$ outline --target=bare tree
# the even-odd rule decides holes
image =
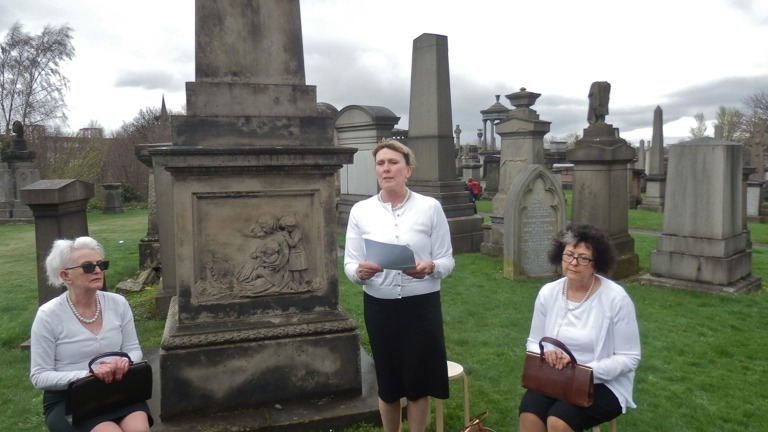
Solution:
[[[23,31],[21,24],[16,22],[9,30],[0,46],[0,105],[6,134],[14,120],[19,120],[25,125],[37,125],[57,121],[66,122],[64,94],[68,89],[69,81],[61,72],[62,62],[73,59],[75,52],[72,42],[72,28],[66,25],[56,27],[47,25],[39,35],[31,35]]]
[[[696,122],[696,126],[690,128],[689,130],[690,138],[692,139],[701,138],[706,136],[707,126],[704,117],[704,113],[698,112],[693,116]]]
[[[768,91],[762,90],[744,99],[746,123],[748,123],[746,127],[747,131],[752,131],[755,123],[762,122],[768,122]]]
[[[720,106],[716,114],[716,120],[718,125],[721,126],[723,138],[724,140],[736,142],[743,142],[748,137],[749,133],[745,116],[741,111],[735,108]]]

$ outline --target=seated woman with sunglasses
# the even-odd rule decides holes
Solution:
[[[586,430],[617,417],[630,408],[636,407],[632,398],[634,377],[641,355],[639,334],[633,302],[621,286],[604,276],[612,269],[616,258],[608,234],[603,230],[588,224],[572,224],[558,234],[548,254],[549,262],[561,266],[564,277],[542,286],[535,301],[530,332],[527,341],[527,351],[540,353],[539,340],[545,336],[560,340],[569,348],[578,362],[593,369],[594,401],[590,407],[583,408],[529,390],[524,394],[519,407],[519,431],[524,432],[565,432]],[[545,360],[560,370],[572,360],[559,349],[547,349],[545,344]]]
[[[91,237],[80,237],[74,240],[56,240],[46,260],[46,267],[49,284],[53,286],[66,285],[66,291],[39,307],[32,325],[31,336],[31,361],[30,378],[35,388],[44,390],[43,407],[47,427],[50,431],[135,432],[149,431],[153,421],[146,402],[134,404],[88,420],[73,426],[65,416],[66,390],[70,382],[89,374],[88,363],[96,354],[112,351],[125,351],[134,362],[141,361],[143,356],[136,333],[132,311],[124,297],[118,294],[101,291],[104,281],[104,271],[108,269],[110,263],[104,260],[103,247]],[[107,383],[121,380],[129,365],[128,359],[115,357],[93,365],[93,375]]]

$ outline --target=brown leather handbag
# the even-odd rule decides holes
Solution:
[[[130,404],[147,400],[152,397],[152,373],[151,366],[145,361],[136,363],[132,362],[122,380],[108,384],[91,375],[76,380],[70,383],[68,387],[65,408],[65,416],[71,416],[71,423],[76,425],[84,420]],[[99,359],[118,356],[130,359],[129,354],[122,352],[107,352],[93,357],[88,364],[89,370],[93,374],[92,365]]]
[[[485,411],[475,416],[467,425],[466,425],[458,432],[496,432],[490,428],[483,425],[482,423],[486,418],[489,412]]]
[[[540,353],[534,353],[527,350],[525,359],[521,383],[522,387],[532,391],[582,407],[589,407],[593,401],[593,373],[592,368],[578,364],[575,358],[566,345],[556,339],[544,336],[539,342]],[[548,364],[544,356],[544,343],[548,343],[560,349],[570,357],[571,362],[562,369],[558,369]]]

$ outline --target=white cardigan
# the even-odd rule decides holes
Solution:
[[[98,335],[94,335],[79,322],[69,307],[64,293],[50,300],[39,308],[32,325],[31,334],[31,355],[30,380],[35,388],[47,390],[65,390],[69,383],[88,374],[88,363],[91,358],[98,354],[110,351],[122,351],[127,353],[135,363],[143,358],[135,328],[133,315],[128,302],[123,296],[115,293],[99,291],[97,295],[101,304],[102,316],[102,328]]]
[[[527,351],[540,352],[538,342],[545,335],[559,340],[569,347],[579,363],[593,368],[594,383],[604,383],[616,395],[622,406],[623,412],[635,406],[632,398],[634,375],[641,357],[639,332],[634,305],[627,293],[619,284],[599,275],[601,283],[600,288],[577,309],[573,311],[567,311],[564,304],[562,293],[565,278],[546,284],[541,288],[535,302],[530,332],[526,345]],[[553,348],[545,345],[545,350]]]

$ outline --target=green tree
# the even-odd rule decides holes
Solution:
[[[66,25],[58,26],[46,26],[39,35],[31,35],[23,31],[21,24],[17,22],[12,25],[0,47],[0,111],[6,134],[10,131],[11,124],[16,120],[20,121],[25,125],[41,125],[57,121],[66,122],[66,105],[64,97],[69,85],[69,81],[60,70],[64,61],[73,59],[75,52],[72,42],[72,28]]]
[[[696,122],[696,126],[690,128],[689,130],[690,138],[692,139],[701,138],[706,136],[707,129],[707,125],[705,121],[704,114],[699,112],[693,116]]]

